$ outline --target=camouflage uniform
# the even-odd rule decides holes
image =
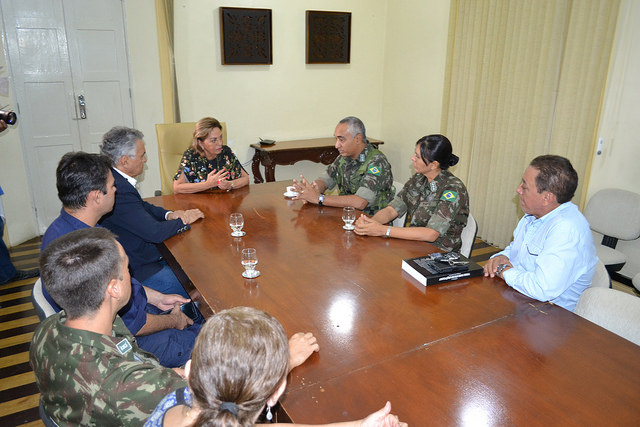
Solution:
[[[466,224],[469,212],[469,198],[465,185],[448,170],[443,170],[430,184],[423,174],[416,174],[408,181],[390,204],[401,217],[405,212],[407,215],[404,226],[428,227],[440,233],[440,237],[432,244],[447,252],[454,250],[459,251],[461,247],[461,233]]]
[[[319,177],[331,190],[337,183],[340,195],[356,195],[366,200],[368,204],[364,211],[367,215],[373,215],[379,210],[387,206],[395,194],[395,189],[393,185],[393,177],[390,165],[384,154],[368,143],[356,159],[339,156],[327,169],[326,173]]]
[[[165,395],[178,388],[186,386],[186,382],[171,369],[162,367],[152,354],[141,351],[118,315],[114,321],[112,337],[91,332],[67,327],[63,324],[66,319],[65,311],[61,311],[43,321],[35,331],[30,350],[30,360],[41,395],[40,400],[47,414],[59,425],[142,425]]]

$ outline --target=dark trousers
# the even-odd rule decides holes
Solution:
[[[16,269],[11,261],[9,252],[2,238],[3,237],[4,227],[5,223],[2,217],[0,217],[0,284],[3,284],[8,281],[16,275]]]

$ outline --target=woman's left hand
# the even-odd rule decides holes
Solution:
[[[219,189],[229,191],[233,189],[234,187],[233,182],[232,180],[222,179],[218,181],[218,187]]]
[[[386,230],[385,226],[370,218],[363,214],[355,221],[355,233],[360,235],[377,236],[381,236],[385,234]]]

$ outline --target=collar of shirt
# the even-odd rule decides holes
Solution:
[[[135,189],[137,185],[137,180],[134,178],[129,176],[123,172],[116,168],[113,169],[116,171],[123,177],[124,177]]]
[[[556,216],[562,211],[568,208],[571,202],[567,202],[560,205],[550,212],[540,218],[536,218],[535,216],[530,214],[526,214],[525,217],[527,221],[527,231],[531,231],[536,230],[540,227],[547,222],[551,220]]]

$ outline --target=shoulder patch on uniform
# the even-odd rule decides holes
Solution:
[[[370,166],[368,170],[369,173],[375,176],[379,176],[381,174],[381,170],[378,167],[374,166]]]
[[[116,345],[119,351],[122,355],[124,355],[129,352],[132,348],[132,347],[129,341],[126,338],[122,340]]]
[[[446,190],[442,195],[440,200],[450,201],[451,202],[455,201],[458,197],[458,193],[454,191],[450,190]]]

